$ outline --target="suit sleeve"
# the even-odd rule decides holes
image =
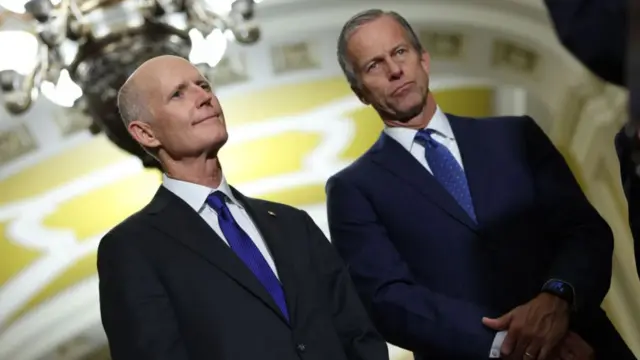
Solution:
[[[544,0],[560,41],[574,56],[593,72],[605,80],[620,85],[625,85],[625,64],[628,35],[628,0]]]
[[[609,289],[612,274],[613,236],[609,226],[590,203],[584,194],[563,157],[531,117],[524,117],[524,123],[527,151],[535,183],[536,199],[541,207],[541,212],[548,224],[548,228],[554,230],[551,236],[559,242],[555,246],[555,255],[549,275],[549,279],[558,279],[568,283],[573,287],[575,295],[575,305],[577,309],[591,309],[599,307]]]
[[[99,290],[102,322],[108,339],[112,360],[189,360],[184,347],[169,299],[156,273],[146,257],[137,249],[134,236],[118,234],[119,235],[108,235],[101,241],[98,251],[98,270],[100,282]]]
[[[330,305],[333,316],[334,325],[340,337],[341,342],[349,360],[389,360],[388,348],[385,341],[377,331],[371,322],[358,296],[346,267],[324,234],[305,211],[304,217],[312,244],[312,258],[319,277],[319,282],[329,297],[327,301]]]
[[[418,282],[391,242],[376,212],[364,194],[356,187],[335,176],[327,182],[327,196],[328,216],[332,242],[347,264],[358,292],[378,329],[388,342],[415,352],[461,359],[488,359],[495,333],[481,324],[482,317],[500,315],[473,303],[445,296],[429,289]]]

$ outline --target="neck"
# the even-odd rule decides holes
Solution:
[[[402,121],[386,119],[383,119],[383,121],[387,126],[394,127],[402,127],[416,129],[425,129],[433,117],[435,113],[437,108],[437,104],[433,95],[430,91],[427,95],[426,102],[425,106],[419,114],[407,121]]]
[[[182,159],[178,161],[171,160],[163,161],[163,165],[166,175],[174,179],[189,182],[209,187],[214,189],[219,187],[223,177],[223,175],[218,156],[210,158],[202,159]]]

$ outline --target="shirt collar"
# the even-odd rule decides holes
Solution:
[[[215,190],[206,186],[175,179],[171,178],[165,174],[163,174],[162,181],[164,187],[173,193],[184,201],[198,213],[206,202],[207,197],[212,193],[216,191],[220,191],[226,195],[228,201],[240,207],[243,207],[234,196],[224,176],[222,178],[220,185]]]
[[[441,111],[439,107],[436,107],[436,111],[425,129],[431,129],[441,136],[445,137],[450,140],[455,140],[455,138],[449,122],[445,114]],[[385,126],[384,132],[399,143],[401,146],[410,151],[414,143],[415,137],[417,130],[403,127],[393,127]]]

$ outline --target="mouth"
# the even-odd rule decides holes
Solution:
[[[413,86],[414,82],[408,82],[393,90],[393,93],[392,91],[391,96],[396,96],[403,92],[407,90],[412,86]]]
[[[202,118],[194,122],[193,125],[196,125],[204,122],[210,120],[219,120],[220,118],[220,114],[216,113],[215,113],[208,116]]]

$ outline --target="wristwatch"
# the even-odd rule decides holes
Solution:
[[[575,293],[573,287],[568,283],[564,281],[556,279],[549,279],[543,286],[541,290],[542,292],[549,293],[558,297],[568,302],[569,306],[574,310],[575,304]]]

